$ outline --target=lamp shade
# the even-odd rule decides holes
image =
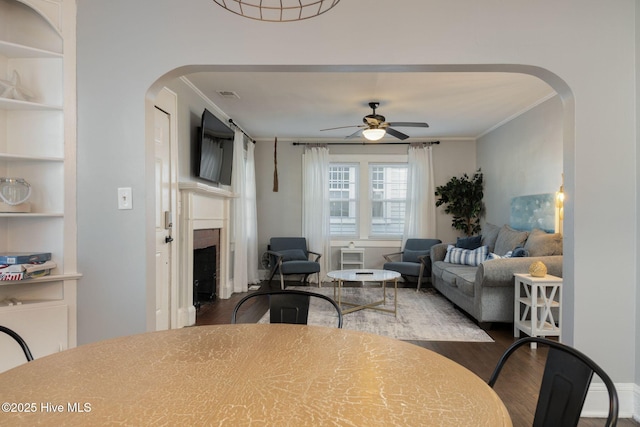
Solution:
[[[317,16],[333,8],[340,0],[212,0],[217,4],[227,10],[241,16],[248,18],[262,21],[279,22],[286,22],[302,20]]]
[[[384,137],[386,133],[385,129],[377,128],[371,128],[367,129],[365,129],[362,133],[364,137],[368,140],[372,141],[376,141],[379,140]]]

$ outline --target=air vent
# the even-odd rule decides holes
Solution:
[[[224,98],[231,99],[240,99],[240,98],[237,93],[236,93],[233,91],[227,91],[221,90],[223,91],[217,91],[218,95]]]

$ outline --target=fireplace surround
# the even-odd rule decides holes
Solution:
[[[196,319],[196,309],[194,305],[193,280],[194,249],[198,248],[202,243],[197,240],[203,233],[197,230],[213,230],[219,235],[219,241],[217,245],[217,273],[216,294],[218,298],[226,299],[231,296],[233,288],[231,280],[230,266],[231,254],[229,237],[230,231],[230,202],[236,196],[232,192],[219,188],[195,182],[179,183],[180,197],[180,206],[179,223],[180,227],[179,266],[179,327],[195,325]],[[209,232],[205,231],[204,236]]]

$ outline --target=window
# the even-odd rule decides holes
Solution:
[[[370,234],[373,236],[395,236],[402,235],[404,228],[406,202],[407,182],[407,164],[403,165],[370,165],[370,197],[371,203]]]
[[[380,163],[380,156],[344,156],[333,156],[329,174],[330,208],[330,232],[333,237],[344,237],[365,239],[372,238],[397,238],[403,235],[406,204],[407,176],[408,169],[405,156],[385,156],[384,162],[390,158],[399,162]]]
[[[331,164],[329,174],[330,210],[330,231],[331,235],[338,235],[353,236],[357,234],[358,224],[357,217],[358,191],[356,178],[358,174],[358,165],[352,164]]]

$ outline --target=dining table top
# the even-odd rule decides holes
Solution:
[[[387,337],[351,330],[316,326],[280,324],[237,324],[233,325],[200,326],[120,337],[84,345],[29,362],[0,374],[0,394],[2,401],[0,425],[120,425],[321,426],[325,425],[344,426],[511,426],[509,414],[499,397],[481,378],[462,366],[434,352],[412,344]]]

